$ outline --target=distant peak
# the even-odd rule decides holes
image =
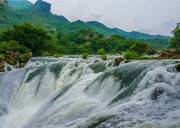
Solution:
[[[37,2],[35,4],[36,8],[41,11],[46,12],[50,12],[51,8],[51,4],[42,0],[37,0]]]

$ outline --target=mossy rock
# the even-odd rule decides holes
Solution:
[[[176,69],[179,73],[180,71],[180,64],[179,64],[175,66]]]
[[[115,59],[114,60],[114,64],[112,65],[116,66],[120,66],[118,65],[123,61],[125,60],[122,58],[117,58]]]
[[[100,56],[102,60],[105,60],[103,61],[107,60],[107,56],[105,54]]]

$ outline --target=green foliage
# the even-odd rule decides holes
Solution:
[[[0,52],[0,62],[3,61],[4,61],[5,57],[3,53],[2,55]]]
[[[96,43],[97,45],[93,47],[94,46],[92,46],[94,53],[92,54],[95,54],[98,49],[103,48],[104,48],[106,52],[115,53],[121,51],[126,51],[129,46],[130,39],[135,40],[133,39],[147,43],[151,46],[157,48],[163,48],[167,47],[169,37],[165,36],[155,35],[150,35],[142,33],[136,32],[128,32],[118,29],[117,28],[113,29],[107,27],[101,23],[94,21],[87,22],[87,23],[79,20],[74,22],[72,22],[68,21],[65,17],[61,16],[53,15],[50,11],[50,6],[47,2],[41,1],[37,2],[36,4],[32,4],[32,3],[26,0],[9,0],[9,5],[5,4],[5,5],[0,11],[0,29],[6,29],[12,26],[13,25],[25,23],[29,23],[42,27],[46,28],[51,34],[55,33],[56,34],[60,32],[61,32],[65,33],[69,35],[72,33],[81,33],[76,36],[70,36],[77,39],[70,39],[75,41],[71,43],[84,43],[87,40],[92,43]],[[77,52],[82,49],[77,49],[69,51],[67,47],[64,50],[64,45],[61,46],[63,47],[59,47],[58,50],[62,53],[68,53]],[[116,37],[111,37],[113,35],[119,35],[117,39]],[[83,28],[87,28],[84,32],[84,30],[77,31],[80,29],[85,29]],[[127,44],[125,40],[124,42],[124,36],[127,40],[128,38]],[[88,28],[89,34],[85,34]],[[77,48],[75,44],[73,44],[73,48]],[[105,34],[106,38],[102,38]],[[123,37],[123,38],[118,38],[121,36]],[[109,45],[110,40],[112,40],[110,44]],[[111,47],[115,47],[112,50]],[[110,37],[110,38],[107,39],[107,37]],[[58,42],[61,43],[65,43],[63,42]],[[107,47],[104,45],[108,45]],[[79,52],[83,53],[82,51]],[[96,33],[93,32],[95,31]]]
[[[26,47],[32,51],[34,56],[39,56],[43,54],[41,53],[48,51],[50,52],[54,50],[55,48],[56,47],[54,42],[53,41],[53,37],[45,30],[41,28],[36,27],[30,24],[23,24],[21,25],[17,25],[13,27],[13,28],[6,31],[2,34],[1,39],[1,40],[8,41],[13,40],[17,41],[20,45],[22,45]]]
[[[104,49],[102,48],[98,50],[98,55],[105,55],[106,53]]]
[[[17,51],[21,53],[26,53],[32,51],[34,57],[35,56],[49,56],[53,55],[70,54],[82,54],[82,58],[87,58],[88,54],[99,54],[103,60],[107,60],[106,52],[111,54],[120,53],[124,51],[134,51],[138,53],[138,54],[142,54],[151,53],[148,51],[153,50],[147,44],[130,39],[132,40],[130,40],[122,37],[118,35],[114,35],[108,36],[98,33],[91,29],[83,29],[77,30],[77,31],[70,34],[66,33],[60,32],[56,34],[57,39],[53,38],[56,36],[51,35],[47,30],[34,26],[30,24],[23,24],[21,25],[17,25],[12,28],[5,31],[0,35],[0,40],[2,41],[0,45],[0,53],[4,53],[9,50],[10,51]],[[132,53],[127,53],[128,55]]]
[[[99,33],[98,33],[92,29],[81,29],[76,31],[71,33],[72,34],[60,32],[57,35],[58,49],[59,53],[64,54],[80,54],[84,53],[93,54],[98,54],[98,52],[100,52],[99,54],[111,53],[112,54],[121,52],[126,50],[130,48],[132,44],[133,44],[137,41],[131,40],[124,38],[117,35],[113,35],[109,36],[103,35]]]
[[[106,54],[104,54],[100,56],[102,60],[107,60],[107,58]]]
[[[174,34],[174,36],[170,41],[170,45],[172,48],[176,48],[176,49],[180,48],[180,28],[176,30]]]
[[[2,54],[6,54],[7,51],[11,51],[16,52],[17,51],[21,53],[25,53],[30,52],[30,50],[22,45],[21,45],[16,41],[11,40],[7,42],[3,41],[5,42],[0,42],[0,53]]]
[[[83,59],[87,59],[88,57],[88,53],[83,53],[82,56]]]
[[[137,59],[141,56],[140,55],[137,51],[126,51],[125,54],[125,58],[128,59]]]
[[[18,62],[21,63],[27,63],[30,58],[29,57],[29,56],[24,55],[20,55],[17,59]]]
[[[139,53],[146,53],[147,52],[149,48],[148,44],[142,43],[135,43],[130,49],[130,50],[135,51]]]

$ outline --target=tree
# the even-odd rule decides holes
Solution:
[[[176,30],[174,34],[174,38],[173,36],[172,39],[170,41],[170,46],[173,48],[179,49],[180,47],[180,28],[176,29]]]
[[[130,50],[138,52],[139,54],[143,54],[147,52],[149,48],[150,48],[148,44],[142,43],[135,43],[130,49]]]
[[[30,49],[31,49],[32,52],[34,56],[39,56],[43,54],[43,52],[47,52],[51,53],[51,52],[55,51],[56,45],[54,41],[52,36],[45,30],[41,28],[36,27],[30,24],[21,24],[23,25],[19,25],[13,26],[13,28],[4,32],[2,35],[1,40],[7,41],[14,40],[18,42],[19,44],[24,46]]]

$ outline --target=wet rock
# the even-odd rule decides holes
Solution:
[[[97,73],[105,71],[107,69],[106,64],[102,62],[103,63],[99,62],[99,64],[97,61],[96,63],[89,65],[89,68],[93,70],[95,74],[96,73]]]
[[[13,65],[17,68],[21,68],[25,66],[25,65],[29,60],[32,56],[32,53],[31,52],[23,53],[23,54],[17,51],[16,52],[12,51],[7,51],[6,55],[5,56],[5,62],[11,65]]]
[[[163,89],[165,88],[160,87],[156,87],[153,91],[151,95],[151,99],[153,100],[157,100],[159,96],[163,94],[165,90]]]
[[[19,55],[17,59],[17,62],[15,63],[19,63],[19,68],[20,68],[24,67],[31,57],[32,57],[32,53],[31,52],[27,52],[29,53],[21,54]]]
[[[7,114],[7,110],[3,107],[0,106],[0,116],[2,116]]]
[[[159,59],[180,59],[180,52],[175,49],[167,49],[169,50],[165,50],[160,53]]]
[[[128,63],[132,61],[129,60],[125,60],[124,63]]]
[[[96,63],[101,62],[99,60],[95,60],[94,63]]]
[[[116,66],[120,66],[118,65],[123,61],[125,60],[122,58],[117,58],[114,60],[114,64],[112,65]]]
[[[7,51],[6,56],[5,54],[5,59],[6,63],[10,64],[11,65],[15,65],[16,63],[16,61],[17,59],[20,54],[17,50],[17,52],[10,51]]]
[[[176,69],[179,73],[180,71],[180,64],[179,64],[175,66]]]
[[[5,65],[4,61],[0,61],[0,72],[4,72],[5,70],[4,71]]]
[[[10,66],[7,66],[7,71],[11,71],[12,70]]]

